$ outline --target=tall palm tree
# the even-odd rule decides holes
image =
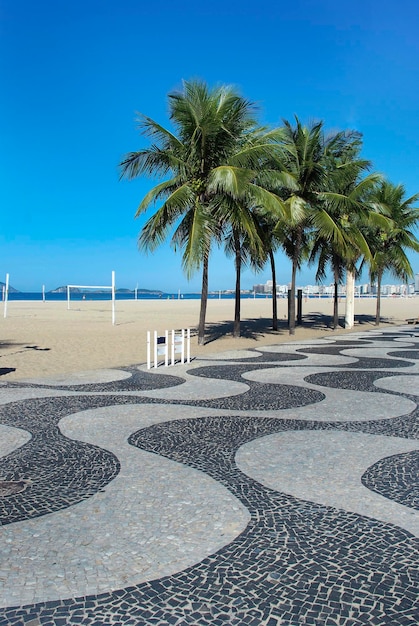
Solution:
[[[381,311],[381,284],[384,271],[390,271],[395,277],[407,282],[413,275],[413,271],[405,250],[412,250],[419,253],[419,242],[413,231],[419,224],[419,208],[411,206],[419,201],[419,193],[407,198],[404,185],[395,185],[388,181],[384,180],[376,188],[371,197],[371,201],[378,204],[388,217],[390,221],[390,227],[377,227],[370,229],[369,236],[372,255],[370,262],[370,275],[371,283],[377,282],[377,299],[375,324],[379,326]]]
[[[183,91],[169,94],[169,115],[175,131],[170,131],[148,117],[140,115],[139,124],[141,132],[153,141],[150,147],[127,154],[121,164],[121,177],[131,179],[143,175],[150,175],[168,178],[151,189],[142,200],[136,212],[137,218],[157,202],[162,204],[144,225],[139,237],[139,249],[154,250],[174,228],[171,240],[176,250],[179,246],[183,251],[183,267],[188,277],[196,270],[202,267],[202,280],[201,303],[198,331],[198,344],[204,344],[208,285],[208,268],[211,245],[215,237],[221,239],[222,231],[219,210],[222,195],[237,200],[249,196],[249,186],[255,174],[245,168],[257,161],[258,152],[241,154],[244,135],[257,126],[252,104],[236,93],[233,88],[224,86],[211,90],[201,81],[192,81],[183,83]],[[230,161],[233,154],[236,158]]]
[[[278,221],[274,216],[265,214],[259,216],[259,227],[262,233],[262,238],[264,243],[263,254],[261,261],[255,268],[257,270],[264,266],[269,260],[272,280],[272,330],[277,331],[278,329],[277,291],[275,252],[279,249],[282,243],[274,233],[275,225],[276,227]]]
[[[332,268],[334,280],[334,300],[333,323],[335,329],[338,325],[338,286],[341,281],[345,269],[354,270],[356,260],[361,253],[368,257],[369,251],[361,227],[368,214],[368,207],[363,200],[367,190],[372,188],[379,178],[374,174],[361,178],[364,171],[370,167],[370,163],[359,156],[362,145],[361,136],[357,131],[345,131],[331,134],[325,138],[322,134],[317,136],[317,164],[318,172],[311,190],[306,219],[307,246],[310,250],[309,262],[318,261],[317,280],[322,280],[325,276],[327,266]]]
[[[286,211],[286,206],[278,194],[284,180],[284,175],[276,169],[280,155],[279,144],[283,134],[280,129],[268,129],[260,127],[245,134],[237,152],[231,156],[230,163],[241,168],[241,177],[245,173],[247,180],[246,184],[241,186],[243,193],[234,198],[231,194],[227,195],[221,187],[222,199],[220,204],[219,221],[222,227],[227,254],[234,257],[236,275],[235,292],[235,308],[233,337],[240,337],[240,295],[241,267],[249,262],[254,270],[260,270],[266,262],[265,246],[266,238],[261,221],[269,215],[270,220],[284,218]]]
[[[258,252],[259,244],[257,240],[252,241],[252,237],[239,226],[232,225],[224,241],[226,255],[234,257],[235,275],[235,305],[233,329],[233,337],[240,337],[241,313],[241,273],[242,267],[248,264],[259,267],[257,259],[261,257],[261,252]],[[252,230],[257,233],[257,223],[255,220],[252,225]],[[240,206],[237,214],[241,214]],[[260,238],[256,233],[256,239]]]
[[[310,257],[310,261],[318,260],[316,280],[323,280],[326,274],[326,267],[330,266],[333,272],[334,284],[333,329],[337,328],[339,324],[338,317],[338,286],[342,281],[345,270],[351,273],[356,273],[356,262],[362,254],[366,259],[370,258],[370,251],[364,233],[371,219],[370,205],[366,200],[366,193],[373,188],[381,178],[378,174],[371,174],[360,179],[360,174],[369,166],[368,161],[358,160],[340,164],[336,163],[334,170],[329,171],[328,184],[329,191],[319,194],[319,202],[316,210],[313,214],[313,245]]]
[[[310,225],[310,215],[312,208],[317,202],[317,193],[323,189],[324,169],[323,164],[324,142],[322,121],[308,126],[303,125],[296,116],[294,127],[285,119],[283,128],[282,151],[282,171],[288,175],[288,182],[284,182],[281,193],[288,209],[287,218],[278,220],[277,224],[274,230],[274,235],[283,242],[283,249],[292,262],[292,269],[289,313],[290,311],[289,330],[290,335],[295,334],[295,308],[296,274],[302,263],[307,252],[308,236]]]

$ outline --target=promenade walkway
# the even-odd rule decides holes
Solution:
[[[419,534],[418,466],[419,328],[407,326],[221,354],[193,360],[192,364],[147,371],[144,366],[81,373],[67,377],[0,383],[0,626],[114,625],[339,626],[416,626],[419,622],[418,538]]]

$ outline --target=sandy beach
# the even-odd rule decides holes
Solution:
[[[196,330],[200,304],[199,300],[145,300],[116,302],[115,325],[112,325],[111,302],[72,302],[68,311],[66,302],[28,302],[8,301],[6,318],[0,313],[1,336],[0,341],[0,367],[14,369],[1,377],[3,381],[40,377],[113,367],[127,366],[145,363],[147,359],[146,332],[156,330],[160,336],[166,330],[191,328],[191,357],[272,344],[347,333],[344,327],[345,301],[340,302],[339,309],[341,328],[335,331],[331,329],[333,303],[331,299],[311,299],[303,301],[303,324],[297,327],[294,337],[289,335],[286,322],[287,300],[278,299],[279,331],[273,332],[271,328],[272,300],[263,298],[242,300],[241,310],[242,324],[242,336],[235,340],[231,335],[235,301],[214,299],[208,300],[207,321],[207,340],[204,346],[197,346]],[[405,298],[382,298],[381,313],[383,322],[380,326],[405,324],[407,319],[419,316],[419,297]],[[376,298],[355,300],[355,325],[352,332],[374,329]]]

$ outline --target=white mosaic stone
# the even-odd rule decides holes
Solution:
[[[115,381],[123,380],[131,377],[131,373],[116,369],[104,369],[102,370],[97,370],[78,372],[71,374],[62,374],[51,377],[22,379],[18,382],[25,384],[34,384],[54,386],[63,386],[82,385],[98,383],[105,383]]]
[[[380,379],[374,381],[374,385],[379,388],[406,394],[417,396],[419,396],[419,376],[399,375],[401,376],[388,377]]]
[[[236,537],[247,525],[250,515],[240,502],[224,487],[205,474],[186,466],[140,450],[126,443],[128,436],[136,430],[168,419],[167,407],[151,405],[107,406],[105,408],[84,411],[61,420],[60,428],[65,436],[97,445],[115,453],[121,462],[121,472],[103,491],[80,503],[62,511],[0,528],[0,539],[3,546],[2,565],[9,573],[5,580],[0,580],[0,606],[9,606],[18,600],[22,604],[103,592],[174,573],[198,562]],[[202,410],[184,407],[170,407],[170,419],[202,414]],[[34,572],[36,570],[36,585],[32,584]]]
[[[391,523],[419,536],[419,513],[415,510],[392,501],[366,488],[361,482],[361,477],[370,466],[384,457],[419,449],[419,441],[360,433],[321,431],[292,431],[269,435],[246,444],[240,448],[236,454],[236,463],[242,471],[266,486],[302,499],[342,509]]]
[[[9,426],[0,424],[0,457],[4,457],[25,444],[31,437],[30,433],[19,428]],[[0,471],[0,481],[2,478],[0,469]]]

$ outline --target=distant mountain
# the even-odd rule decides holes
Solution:
[[[9,293],[19,293],[19,290],[16,289],[9,284],[9,288],[8,289]],[[5,283],[0,281],[0,288],[1,290],[6,286]]]
[[[137,293],[140,294],[150,294],[155,295],[153,294],[161,295],[165,292],[158,290],[138,289],[137,288]],[[134,292],[134,290],[131,291]]]
[[[109,293],[110,289],[93,289],[72,287],[71,290],[72,293]],[[159,290],[138,289],[137,292],[139,294],[145,294],[160,295],[164,293]],[[67,287],[68,286],[64,285],[49,291],[48,293],[54,294],[67,292]],[[136,291],[132,289],[123,288],[119,288],[114,291],[117,293],[133,293]]]

